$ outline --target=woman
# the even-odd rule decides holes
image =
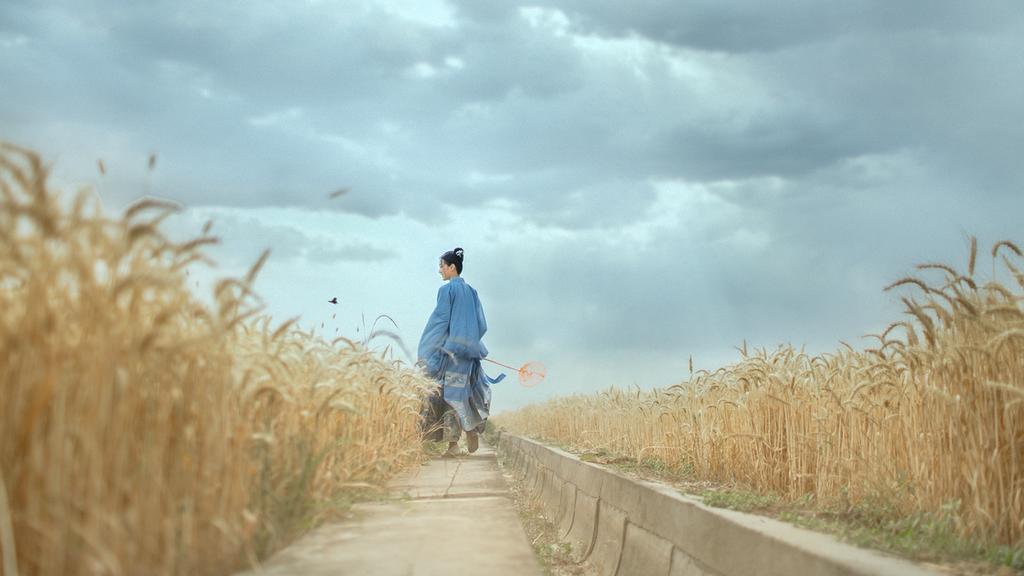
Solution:
[[[458,442],[462,431],[466,431],[468,451],[475,452],[478,447],[478,437],[489,414],[491,394],[489,385],[501,381],[504,375],[492,380],[482,370],[481,361],[488,353],[481,339],[488,328],[477,292],[462,277],[464,250],[458,247],[440,256],[439,273],[447,283],[439,288],[435,310],[428,320],[419,344],[417,362],[431,378],[435,379],[442,385],[439,393],[431,397],[424,424],[436,429],[440,420],[443,439],[449,443],[445,456],[458,456]]]

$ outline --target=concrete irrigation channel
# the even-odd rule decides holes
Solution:
[[[456,459],[435,459],[392,482],[385,500],[354,505],[346,519],[321,526],[245,575],[442,575],[532,576],[543,573],[522,526],[505,476],[513,476],[527,496],[538,501],[544,516],[556,526],[560,539],[571,544],[575,562],[584,562],[588,574],[657,576],[840,575],[848,576],[897,574],[910,576],[940,574],[906,561],[842,544],[833,538],[767,518],[709,507],[667,486],[633,479],[536,441],[500,432],[496,449],[484,445],[478,453]],[[504,477],[495,451],[503,457]]]
[[[559,536],[570,543],[578,561],[587,560],[601,575],[695,576],[700,575],[735,576],[762,575],[766,576],[817,575],[936,575],[941,573],[910,562],[841,543],[830,536],[802,529],[773,519],[705,506],[700,500],[684,496],[666,485],[632,479],[607,468],[582,461],[573,455],[532,440],[505,433],[500,435],[498,450],[513,475],[542,506],[544,515],[559,528]]]

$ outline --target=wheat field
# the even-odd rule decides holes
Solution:
[[[741,349],[741,361],[713,372],[699,371],[681,384],[649,391],[612,389],[598,394],[562,398],[497,416],[494,421],[509,430],[583,450],[603,450],[641,460],[652,460],[696,479],[733,484],[790,499],[848,506],[883,502],[903,513],[952,511],[960,535],[1013,546],[1024,547],[1024,309],[1024,274],[1020,272],[1021,251],[1013,242],[1001,241],[991,248],[992,274],[986,282],[977,276],[978,246],[972,238],[966,273],[942,264],[921,264],[919,277],[906,277],[886,289],[902,293],[907,315],[873,338],[874,347],[860,350],[846,345],[833,353],[812,356],[786,345],[774,351]]]
[[[118,218],[106,217],[95,198],[84,192],[66,199],[48,187],[48,170],[36,153],[5,144],[0,150],[0,558],[1,574],[224,574],[246,566],[289,541],[342,502],[372,488],[422,457],[417,417],[422,395],[434,384],[360,344],[341,339],[333,343],[262,316],[252,284],[267,255],[243,278],[222,280],[215,288],[213,306],[201,304],[187,287],[187,267],[204,262],[203,247],[217,240],[208,234],[184,243],[170,242],[159,225],[176,207],[156,200],[140,201]]]

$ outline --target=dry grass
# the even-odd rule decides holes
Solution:
[[[161,235],[159,224],[175,207],[156,201],[139,202],[118,219],[105,217],[95,201],[80,193],[67,208],[47,186],[47,171],[35,154],[3,144],[0,155],[0,552],[4,574],[30,574],[224,574],[283,544],[318,518],[329,503],[369,488],[420,457],[417,415],[421,394],[431,383],[347,340],[329,344],[286,323],[276,327],[260,316],[252,284],[263,258],[245,278],[224,280],[216,287],[214,309],[200,304],[186,286],[186,266],[204,259],[201,248],[217,239],[207,236],[179,245]]]
[[[584,450],[606,451],[643,461],[654,460],[696,479],[736,484],[793,501],[811,499],[823,506],[840,506],[850,510],[881,502],[899,514],[954,512],[955,530],[964,537],[1016,547],[1024,546],[1024,311],[1021,306],[1024,277],[1017,268],[1021,251],[1010,242],[999,242],[992,250],[993,268],[1007,283],[981,282],[974,273],[978,250],[973,242],[966,276],[945,265],[922,265],[922,273],[937,275],[937,282],[909,277],[890,286],[915,293],[904,299],[909,317],[877,336],[878,347],[859,351],[847,346],[831,354],[811,356],[787,346],[773,352],[741,350],[741,362],[715,372],[697,372],[685,383],[648,392],[611,390],[595,395],[564,398],[499,416],[495,421],[508,429]]]

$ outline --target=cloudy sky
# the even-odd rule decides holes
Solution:
[[[531,390],[504,383],[494,390],[498,410],[555,395],[615,386],[661,386],[684,380],[690,354],[698,368],[714,368],[738,359],[734,346],[791,343],[819,353],[882,328],[901,314],[897,296],[880,289],[926,260],[964,265],[970,233],[985,247],[1000,239],[1022,240],[1024,200],[1024,13],[1018,0],[670,1],[559,0],[526,4],[469,0],[219,2],[78,0],[5,0],[0,6],[0,138],[36,148],[52,163],[55,182],[65,189],[93,186],[111,212],[146,194],[173,199],[186,208],[169,226],[180,238],[196,235],[208,219],[224,242],[213,250],[219,268],[194,274],[201,292],[213,277],[242,273],[267,246],[273,254],[257,285],[275,319],[301,315],[303,327],[359,339],[379,314],[389,314],[412,349],[436,299],[438,254],[457,245],[466,249],[465,277],[480,293],[489,319],[491,357],[513,364],[540,359],[550,371],[544,384]],[[333,201],[328,195],[343,186],[351,190]]]

